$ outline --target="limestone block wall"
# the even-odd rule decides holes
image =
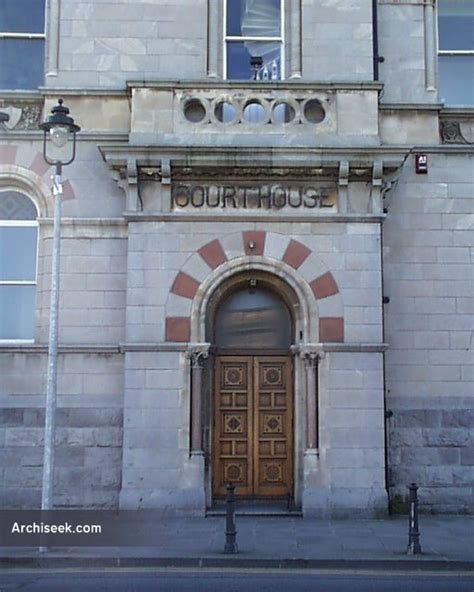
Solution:
[[[123,355],[109,352],[83,353],[77,352],[60,353],[58,363],[58,396],[55,483],[55,507],[112,508],[118,506],[118,495],[121,485],[122,431],[123,415]],[[0,507],[5,508],[39,508],[41,501],[44,432],[45,377],[47,358],[44,348],[31,346],[29,351],[2,350],[0,354],[0,474]]]
[[[203,474],[198,474],[189,457],[189,427],[190,409],[188,360],[181,351],[141,351],[126,352],[125,372],[123,463],[123,479],[120,500],[120,508],[158,508],[166,514],[194,510],[203,512],[204,500],[196,495],[196,483],[202,485]]]
[[[222,33],[223,0],[183,0],[174,4],[163,0],[105,2],[101,0],[62,0],[59,25],[52,16],[48,37],[59,36],[59,55],[49,60],[58,64],[57,72],[47,72],[45,85],[49,88],[80,87],[85,88],[124,88],[126,80],[159,79],[205,79],[208,74],[207,56],[220,65],[218,69],[221,77],[223,48]],[[353,80],[373,80],[372,47],[372,15],[371,0],[357,0],[352,2],[323,0],[303,0],[301,6],[301,25],[284,28],[299,39],[287,39],[286,52],[291,52],[292,45],[302,48],[301,62],[303,79],[310,81]],[[293,5],[290,1],[285,20],[291,21]],[[208,22],[216,29],[216,34],[209,35]],[[53,43],[50,52],[56,50]]]
[[[412,2],[398,2],[394,0],[378,0],[378,17],[379,55],[385,58],[384,62],[379,65],[379,73],[380,81],[384,83],[383,103],[406,103],[437,102],[437,95],[433,80],[431,84],[427,73],[428,68],[434,71],[435,66],[434,41],[435,30],[434,11],[430,13],[431,21],[427,18],[425,4],[431,4],[416,0]],[[425,51],[425,44],[428,40],[432,51]]]
[[[203,0],[184,0],[174,3],[163,0],[107,2],[100,0],[77,2],[73,0],[62,0],[61,5],[59,69],[57,76],[46,76],[46,83],[49,87],[122,88],[127,79],[136,78],[176,77],[192,79],[205,77],[206,54],[207,1]]]
[[[61,343],[82,344],[118,344],[124,337],[126,290],[126,225],[103,219],[83,221],[71,219],[62,224],[60,291],[60,314],[59,337]],[[42,224],[39,245],[37,300],[37,325],[36,338],[41,343],[48,342],[51,270],[52,224]]]
[[[343,0],[303,0],[302,5],[302,78],[309,81],[354,80],[373,80],[372,37],[372,11],[371,0],[357,0],[349,3]]]
[[[473,327],[474,299],[473,170],[472,156],[455,147],[451,151],[429,153],[429,174],[415,176],[413,160],[407,161],[397,187],[389,196],[389,212],[383,227],[384,253],[384,290],[391,302],[385,306],[386,340],[390,346],[386,354],[387,407],[394,412],[390,423],[389,453],[391,472],[392,493],[406,494],[406,484],[415,480],[420,486],[420,499],[424,508],[445,512],[472,511],[474,479],[474,417],[473,412],[474,380]]]
[[[319,420],[319,442],[320,464],[326,482],[315,484],[315,492],[327,486],[325,503],[331,516],[348,516],[354,508],[372,515],[386,512],[387,502],[385,488],[384,404],[383,397],[383,356],[381,352],[329,352],[320,363],[319,398],[320,411]]]

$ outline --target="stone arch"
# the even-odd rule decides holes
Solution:
[[[303,243],[280,234],[263,231],[243,231],[210,241],[191,255],[175,277],[167,299],[166,312],[165,340],[175,342],[203,342],[205,333],[205,312],[208,299],[217,285],[229,277],[243,270],[257,269],[278,275],[286,280],[299,296],[301,304],[301,321],[298,330],[302,332],[304,342],[343,342],[344,338],[343,302],[336,282],[330,271],[321,259]],[[318,317],[318,324],[310,321]]]
[[[53,201],[51,187],[51,166],[45,162],[42,152],[34,151],[29,148],[13,145],[0,146],[0,186],[8,185],[8,181],[17,183],[16,188],[23,187],[30,196],[35,199],[40,212],[40,216],[51,216],[53,209]],[[63,183],[63,202],[76,198],[72,183],[66,179]]]
[[[22,167],[14,165],[0,165],[0,191],[10,190],[24,192],[33,202],[37,209],[39,217],[49,215],[52,210],[52,203],[50,203],[49,196],[50,191],[47,185],[43,179],[34,173]]]
[[[292,289],[298,299],[298,304],[294,303],[295,334],[302,332],[304,341],[318,340],[315,334],[316,325],[310,323],[310,319],[318,314],[316,302],[304,285],[299,280],[289,267],[280,262],[268,260],[261,256],[239,257],[221,266],[212,272],[200,286],[194,298],[190,316],[191,322],[191,341],[195,342],[205,341],[205,318],[209,301],[215,290],[229,279],[246,271],[262,271],[280,278]]]

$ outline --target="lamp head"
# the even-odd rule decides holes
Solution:
[[[46,148],[48,137],[55,148],[61,149],[67,144],[71,136],[73,140],[73,152],[72,159],[67,162],[63,162],[63,164],[69,164],[74,159],[75,149],[75,134],[80,131],[80,127],[76,125],[73,118],[69,116],[69,109],[63,105],[63,99],[60,98],[57,105],[52,108],[51,113],[47,120],[38,126],[44,131],[44,156],[46,161],[52,163],[57,162],[56,158],[54,162],[51,162],[46,155]]]

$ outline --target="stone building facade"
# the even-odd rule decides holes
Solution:
[[[0,110],[11,116],[0,131],[0,340],[0,502],[3,507],[38,507],[41,497],[52,234],[51,170],[42,158],[42,136],[37,127],[61,95],[80,127],[76,160],[65,169],[61,249],[60,329],[55,494],[56,507],[159,509],[166,513],[204,513],[222,498],[225,482],[234,481],[240,501],[286,502],[306,515],[383,514],[405,496],[407,483],[418,482],[423,509],[439,512],[472,512],[474,489],[474,303],[474,221],[472,47],[451,47],[454,25],[459,38],[474,20],[471,1],[378,0],[184,0],[173,3],[156,0],[46,0],[46,15],[31,36],[13,6],[5,22],[25,34],[0,33],[1,42],[35,58],[4,71],[0,94]]]

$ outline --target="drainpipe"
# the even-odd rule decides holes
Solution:
[[[384,448],[385,470],[385,488],[387,492],[389,513],[391,513],[391,497],[390,493],[391,481],[390,477],[391,473],[389,463],[390,459],[389,455],[390,439],[389,432],[390,428],[389,421],[393,415],[392,411],[388,409],[387,404],[386,366],[386,353],[384,350],[382,354],[383,374],[383,402],[384,424]],[[385,305],[390,302],[390,298],[385,295],[384,274],[384,255],[383,251],[384,247],[383,236],[383,223],[380,224],[380,244],[381,266],[381,282],[382,304],[382,342],[386,343],[385,316]]]
[[[372,35],[373,57],[373,77],[374,81],[379,81],[379,63],[384,63],[384,57],[379,55],[378,32],[378,0],[372,0],[372,19],[373,31]]]

